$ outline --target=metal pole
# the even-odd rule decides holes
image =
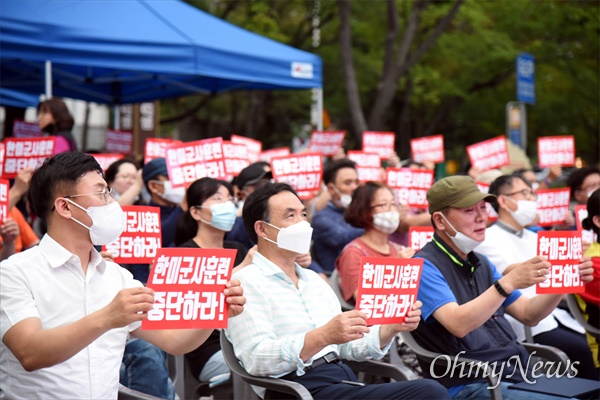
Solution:
[[[323,131],[323,90],[322,88],[318,88],[317,90],[316,88],[317,100],[317,130],[319,131]]]
[[[52,98],[52,63],[50,60],[46,60],[45,65],[45,89],[46,99],[48,99]]]

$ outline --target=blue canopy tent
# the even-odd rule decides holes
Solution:
[[[9,106],[23,108],[32,107],[36,107],[39,101],[39,96],[34,95],[0,87],[0,106]]]
[[[126,0],[114,1],[50,0],[2,0],[0,6],[0,87],[37,95],[43,93],[108,104],[126,104],[180,96],[193,93],[216,93],[244,89],[305,89],[322,87],[322,63],[319,56],[296,49],[237,27],[178,0]]]

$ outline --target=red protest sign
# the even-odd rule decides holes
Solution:
[[[38,125],[39,124],[27,122],[20,120],[15,120],[13,124],[13,137],[18,138],[23,138],[42,137],[42,133]]]
[[[16,177],[19,172],[26,168],[35,168],[47,158],[53,155],[55,140],[53,136],[39,138],[8,138],[4,139],[5,151],[2,172],[2,177],[8,179]]]
[[[304,200],[312,198],[314,193],[320,189],[322,176],[322,161],[320,153],[302,153],[300,154],[292,154],[288,156],[273,158],[270,163],[273,177],[276,181],[289,183],[296,191],[300,199]]]
[[[337,154],[342,147],[346,132],[344,131],[313,131],[310,139],[309,150],[312,152],[321,152],[325,156],[332,156]]]
[[[503,135],[498,137],[470,145],[466,147],[472,167],[482,170],[487,170],[500,167],[509,164],[509,157],[507,148],[506,139]]]
[[[171,146],[182,143],[180,140],[169,139],[159,138],[148,138],[145,143],[144,164],[146,164],[152,160],[156,158],[166,158],[166,149]]]
[[[4,162],[5,146],[3,142],[0,142],[0,176],[2,176]]]
[[[289,147],[281,147],[279,148],[269,149],[261,152],[260,156],[260,160],[263,161],[270,163],[271,159],[277,157],[281,157],[289,155],[291,153]]]
[[[109,129],[106,134],[105,149],[108,153],[115,153],[130,154],[132,153],[133,139],[133,133],[128,131],[111,130]]]
[[[381,181],[382,175],[381,164],[381,160],[378,154],[374,153],[368,153],[361,151],[352,150],[347,152],[347,157],[356,163],[358,177],[360,182],[363,183],[369,181]]]
[[[160,248],[149,276],[147,287],[152,288],[155,292],[153,309],[148,312],[148,318],[142,321],[142,329],[181,329],[226,328],[228,319],[228,308],[223,291],[230,278],[237,249],[182,248]]]
[[[423,259],[407,259],[383,257],[362,257],[357,296],[356,309],[364,312],[367,316],[367,325],[379,324],[402,323],[407,313],[417,299],[418,290],[423,263]]]
[[[412,159],[416,162],[421,163],[428,161],[436,163],[440,163],[445,161],[444,142],[443,135],[434,135],[434,136],[412,139],[410,140],[411,154]]]
[[[569,188],[563,188],[559,189],[538,190],[536,193],[537,195],[537,212],[540,218],[538,225],[543,226],[552,226],[558,224],[564,224],[566,215],[569,211],[570,193]]]
[[[583,229],[582,225],[582,221],[588,216],[587,205],[577,205],[574,207],[574,211],[575,217],[577,230],[581,232],[583,242],[588,243],[593,243],[597,241],[597,236],[592,229],[587,230]]]
[[[103,250],[109,251],[113,256],[116,263],[125,264],[150,264],[157,254],[157,250],[161,247],[161,231],[160,208],[148,206],[121,206],[126,215],[126,226],[124,230],[117,240],[104,246]]]
[[[238,135],[232,134],[231,137],[231,142],[234,143],[243,144],[247,146],[248,150],[248,158],[251,164],[260,160],[260,156],[262,151],[262,142],[258,140]]]
[[[410,247],[416,251],[418,251],[426,244],[431,241],[434,233],[433,227],[427,226],[410,226],[409,229],[409,237],[408,242]]]
[[[216,179],[226,179],[224,163],[224,157],[222,147],[222,138],[218,137],[174,145],[166,149],[166,160],[169,177],[173,188],[182,187],[186,187],[194,181],[203,177],[208,177]]]
[[[491,204],[492,203],[490,203],[486,201],[485,203],[488,216],[488,221],[493,222],[497,220],[498,219],[498,215]],[[476,184],[481,192],[485,193],[489,193],[489,190],[490,184],[485,183],[481,182],[476,182]]]
[[[10,182],[5,179],[0,179],[0,226],[3,225],[8,215],[9,195],[10,186]]]
[[[100,165],[102,167],[103,171],[106,171],[109,166],[114,162],[119,160],[123,158],[125,156],[122,154],[109,154],[104,153],[100,154],[91,154],[96,160]]]
[[[364,131],[362,138],[362,151],[370,153],[377,153],[382,160],[390,157],[395,152],[395,133],[391,132]]]
[[[248,156],[248,147],[244,144],[234,143],[230,141],[223,141],[222,143],[225,167],[225,174],[232,176],[238,176],[239,172],[250,164]]]
[[[422,208],[428,208],[428,203],[426,198],[426,194],[433,182],[433,171],[421,169],[422,170],[415,170],[407,168],[388,168],[386,171],[386,183],[393,191],[397,202],[401,204],[406,204],[411,207]]]
[[[538,255],[547,257],[552,266],[547,277],[546,281],[536,285],[536,294],[580,293],[584,291],[584,285],[580,278],[578,267],[581,258],[583,254],[581,233],[575,231],[538,231],[538,241],[537,245]]]
[[[564,166],[573,166],[575,162],[575,143],[574,136],[551,136],[547,137],[538,137],[538,163],[540,167],[549,167],[557,165]]]

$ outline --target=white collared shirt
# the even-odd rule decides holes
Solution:
[[[103,260],[97,251],[93,250],[85,277],[79,258],[68,251],[46,234],[37,246],[11,257],[0,264],[0,339],[14,325],[27,318],[39,318],[43,329],[50,329],[72,323],[108,305],[122,288],[141,286],[128,271],[114,263]],[[0,342],[0,398],[23,398],[102,399],[117,398],[120,366],[128,333],[140,326],[138,322],[125,327],[108,331],[68,360],[56,365],[30,372],[25,371],[18,360],[4,344]]]
[[[381,359],[390,346],[380,349],[379,326],[372,326],[369,334],[362,338],[342,345],[328,345],[305,363],[298,357],[304,345],[304,339],[307,332],[324,325],[341,312],[341,306],[335,294],[329,285],[313,271],[296,266],[296,272],[299,279],[297,288],[283,270],[257,252],[253,259],[253,263],[235,274],[232,279],[240,279],[247,302],[244,306],[244,312],[228,321],[227,336],[232,343],[236,354],[248,372],[253,375],[279,377],[294,371],[303,376],[305,366],[311,365],[312,361],[333,350],[344,359],[360,361],[368,359]]]

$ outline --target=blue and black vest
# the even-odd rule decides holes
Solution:
[[[488,362],[493,367],[492,363],[497,361],[495,373],[499,373],[504,361],[503,377],[510,376],[517,365],[516,357],[520,358],[524,370],[527,365],[528,351],[516,341],[516,336],[509,323],[504,316],[504,307],[501,306],[485,323],[462,338],[456,337],[431,316],[427,322],[421,322],[413,334],[417,342],[426,349],[447,355],[453,360],[455,355],[464,350],[462,357]],[[469,253],[467,260],[463,260],[452,249],[448,248],[436,233],[433,240],[423,247],[415,256],[428,260],[441,272],[460,306],[476,298],[492,286],[494,281],[491,267],[486,257],[473,252]],[[440,365],[434,365],[433,374],[438,382],[447,387],[485,381],[482,370],[473,369],[469,375],[469,368],[456,368],[452,373]],[[430,364],[425,364],[420,360],[423,372],[426,377],[432,378]],[[522,377],[518,368],[509,380],[514,381],[523,381]]]

